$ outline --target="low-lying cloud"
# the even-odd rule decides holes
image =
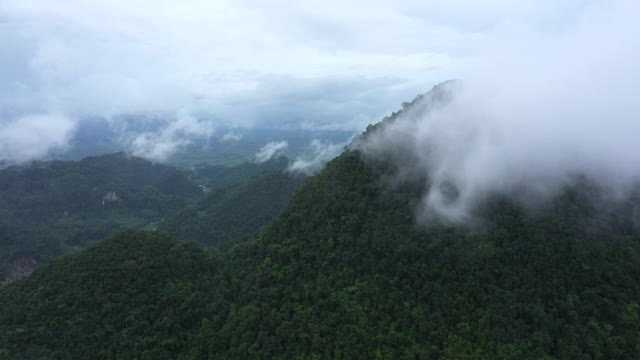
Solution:
[[[226,133],[220,138],[220,141],[225,142],[229,142],[238,141],[242,140],[243,136],[242,134],[238,134],[234,132],[230,131]]]
[[[637,94],[640,81],[640,25],[634,18],[640,9],[638,2],[627,1],[593,2],[571,26],[557,35],[521,36],[517,33],[504,33],[486,55],[485,60],[467,69],[461,82],[450,83],[427,95],[413,107],[375,133],[360,145],[366,155],[378,158],[384,157],[396,164],[397,181],[422,179],[427,182],[428,190],[422,200],[420,218],[425,219],[434,214],[456,221],[468,220],[472,210],[490,194],[507,194],[522,200],[548,198],[573,181],[576,175],[584,175],[615,194],[621,194],[640,178],[640,101]]]
[[[43,115],[32,115],[26,116],[4,123],[0,124],[0,160],[6,160],[18,162],[22,162],[41,158],[45,157],[53,151],[62,151],[66,149],[73,135],[76,124],[72,119],[58,114],[47,114]]]
[[[252,161],[257,164],[260,164],[266,162],[275,157],[282,155],[288,147],[288,143],[285,141],[272,141],[274,142],[269,142],[258,151],[255,155]]]
[[[319,140],[312,140],[306,151],[290,164],[287,170],[292,173],[298,173],[306,175],[312,175],[322,170],[326,164],[328,162],[344,151],[345,147],[350,141],[344,143],[336,144],[328,142],[324,142]]]
[[[208,139],[215,131],[213,124],[205,120],[200,120],[186,113],[181,113],[176,119],[169,122],[165,127],[153,132],[146,132],[137,135],[130,140],[130,149],[133,154],[153,161],[165,161],[172,155],[197,139]]]

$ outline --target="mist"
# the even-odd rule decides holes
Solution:
[[[75,121],[67,117],[57,114],[45,114],[41,115],[32,115],[21,117],[0,125],[0,159],[6,159],[17,162],[23,162],[41,158],[53,151],[64,151],[66,148],[70,139],[73,135],[76,125]]]
[[[238,141],[242,140],[243,136],[242,134],[238,134],[231,131],[230,131],[226,133],[220,138],[221,143],[222,142],[229,142]]]
[[[418,211],[418,219],[425,220],[434,215],[457,222],[470,220],[472,210],[492,194],[507,195],[526,203],[547,201],[579,176],[585,176],[608,191],[614,197],[622,197],[640,178],[640,105],[637,88],[640,81],[640,27],[634,16],[640,9],[639,3],[628,1],[592,2],[572,24],[559,33],[549,34],[532,33],[516,27],[504,28],[476,63],[461,70],[461,81],[450,82],[436,88],[359,144],[366,156],[391,160],[395,165],[396,181],[426,181],[428,185]]]
[[[128,146],[133,154],[154,161],[161,162],[166,161],[169,157],[193,142],[198,139],[209,139],[215,131],[214,125],[210,122],[196,118],[182,111],[177,118],[168,122],[165,126],[153,132],[145,132],[141,134],[137,134],[129,140]]]
[[[275,157],[282,155],[288,147],[288,143],[285,141],[272,141],[274,142],[269,142],[262,147],[255,155],[252,161],[257,164],[260,164],[268,161]]]
[[[311,141],[306,151],[300,155],[288,166],[287,171],[295,174],[312,175],[317,173],[323,169],[327,162],[328,162],[343,152],[345,148],[351,140],[344,143],[333,143],[316,139]]]

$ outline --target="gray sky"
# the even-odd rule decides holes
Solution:
[[[21,123],[48,122],[44,129],[59,121],[62,127],[88,116],[109,116],[121,114],[162,114],[180,119],[190,115],[210,123],[245,127],[259,125],[360,130],[438,82],[451,78],[464,78],[509,49],[547,41],[562,36],[593,8],[626,1],[534,0],[362,1],[262,1],[62,0],[0,0],[0,138],[18,136]],[[25,132],[13,144],[33,143],[42,144],[41,154],[58,145],[70,134],[57,134],[53,139],[41,130],[37,135]],[[5,144],[0,155],[19,154],[23,150]]]

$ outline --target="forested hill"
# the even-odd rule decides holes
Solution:
[[[639,347],[640,235],[621,207],[609,217],[602,217],[593,211],[596,203],[589,188],[578,185],[568,189],[541,215],[531,218],[507,199],[494,199],[485,211],[490,222],[480,234],[463,228],[438,226],[418,227],[414,224],[412,203],[418,194],[417,189],[405,188],[392,191],[380,180],[383,170],[364,163],[357,152],[350,151],[335,160],[319,175],[308,180],[276,222],[252,242],[239,245],[223,257],[231,290],[218,306],[228,309],[228,315],[207,326],[209,358],[255,356],[287,358],[316,356],[322,358],[456,359],[471,358],[502,359],[544,358],[575,359],[635,358]]]
[[[415,225],[414,206],[423,189],[416,185],[389,187],[387,164],[365,162],[357,150],[349,150],[334,160],[318,175],[308,178],[280,216],[253,238],[222,251],[205,252],[154,234],[127,233],[44,267],[26,280],[0,288],[0,354],[8,359],[53,358],[91,358],[194,359],[636,359],[640,349],[640,233],[629,214],[636,208],[634,199],[600,212],[597,189],[584,180],[568,187],[533,217],[507,198],[490,198],[483,212],[487,221],[479,232],[462,226]],[[126,253],[114,250],[126,243]]]
[[[39,262],[51,256],[61,254],[67,250],[81,246],[127,228],[138,227],[184,207],[202,195],[202,190],[189,180],[186,174],[169,166],[157,164],[121,153],[86,158],[79,161],[62,161],[40,162],[22,166],[13,166],[0,170],[0,272],[16,262]]]
[[[303,181],[301,176],[290,174],[282,169],[278,171],[266,171],[244,182],[213,191],[195,204],[184,209],[177,213],[162,220],[157,226],[157,230],[173,234],[184,240],[194,240],[207,245],[221,245],[233,240],[253,234],[279,214],[287,204],[293,192],[299,188]],[[238,167],[228,169],[233,175]],[[246,165],[242,169],[250,169]]]
[[[284,173],[290,161],[285,157],[278,157],[262,163],[247,162],[229,167],[203,165],[189,171],[183,171],[170,166],[155,163],[123,153],[89,157],[78,161],[49,161],[17,166],[8,166],[0,171],[0,281],[11,281],[22,276],[48,259],[71,250],[76,250],[94,241],[127,229],[155,228],[158,222],[163,230],[180,234],[185,239],[194,239],[209,245],[222,244],[234,238],[253,234],[282,210],[292,193],[301,183],[303,179]]]

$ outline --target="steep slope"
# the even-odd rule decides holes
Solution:
[[[164,220],[158,224],[157,229],[166,232],[171,233],[182,239],[193,240],[209,245],[218,245],[226,243],[234,239],[254,234],[264,225],[271,221],[285,207],[294,191],[302,184],[303,178],[291,175],[283,171],[268,171],[257,176],[244,183],[217,190],[199,201],[195,204]]]
[[[505,359],[544,358],[634,358],[639,344],[638,301],[640,297],[640,237],[638,231],[620,215],[602,219],[593,215],[594,204],[581,188],[569,189],[540,217],[532,218],[505,199],[496,199],[486,210],[491,223],[480,233],[438,225],[422,228],[414,226],[411,202],[416,196],[415,189],[388,191],[375,170],[363,163],[356,153],[350,152],[333,161],[323,173],[307,182],[280,218],[254,242],[237,246],[226,258],[228,269],[240,286],[230,297],[240,312],[221,320],[209,337],[211,358],[254,356],[274,357],[369,358],[453,359],[470,358]]]
[[[50,256],[62,254],[66,249],[81,246],[127,228],[138,227],[182,208],[202,195],[202,190],[190,181],[185,174],[171,167],[153,163],[120,153],[88,158],[78,161],[57,161],[36,163],[26,166],[12,166],[0,171],[0,271],[15,261],[25,258],[33,258],[40,261]]]

